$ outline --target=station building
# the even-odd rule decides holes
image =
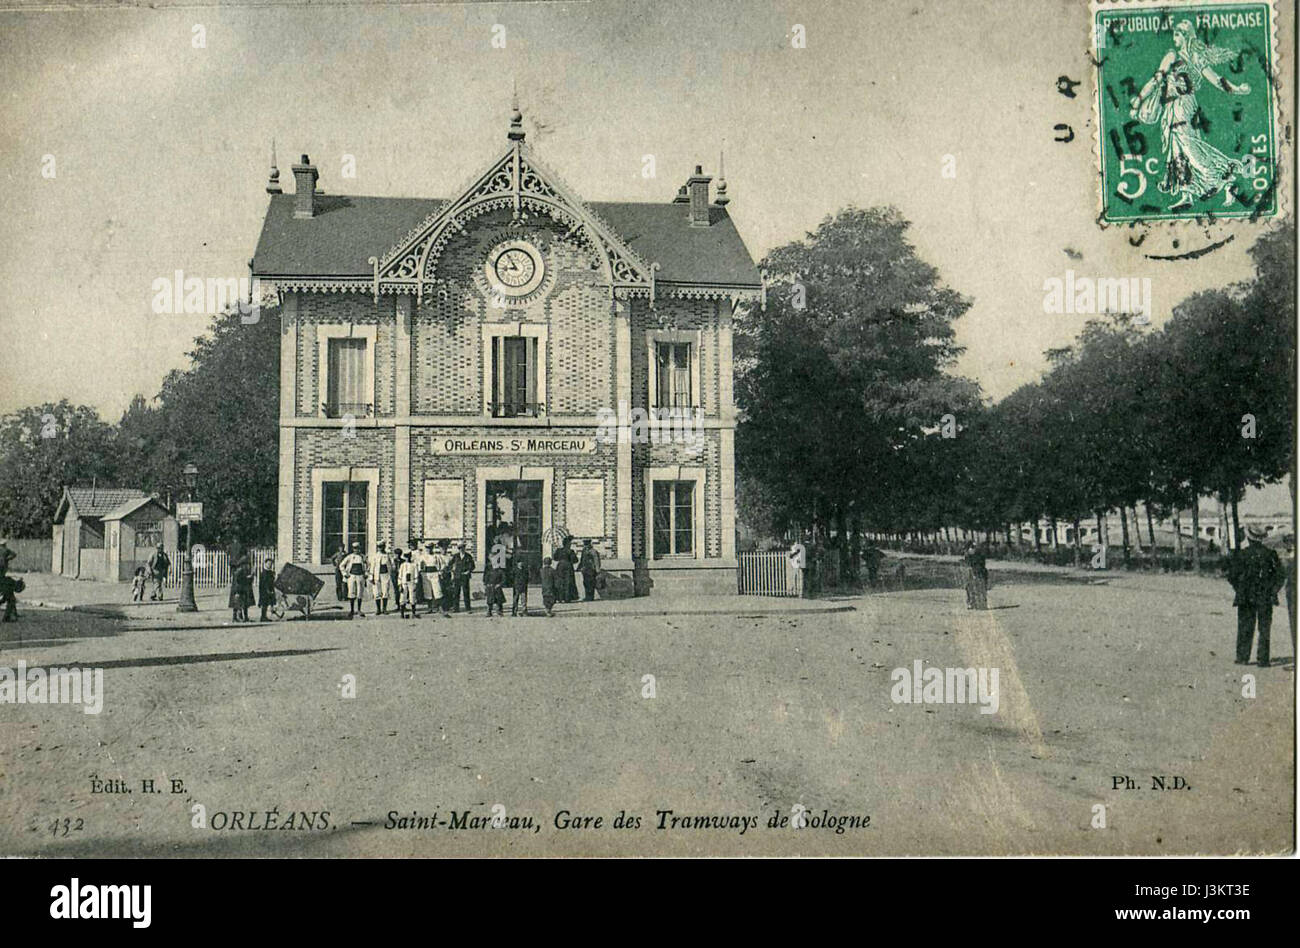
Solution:
[[[516,109],[503,151],[448,200],[324,195],[307,154],[293,168],[294,194],[282,193],[278,170],[272,168],[269,206],[251,269],[263,288],[272,285],[281,299],[279,556],[320,572],[339,546],[409,545],[411,539],[465,541],[480,567],[497,541],[537,565],[564,534],[595,541],[609,570],[630,575],[643,564],[656,590],[735,591],[734,404],[732,378],[732,325],[737,309],[761,300],[761,278],[728,213],[726,186],[697,169],[680,190],[658,203],[587,203],[541,162],[528,144]]]

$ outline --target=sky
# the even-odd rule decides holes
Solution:
[[[265,188],[273,138],[287,191],[295,158],[310,152],[327,193],[447,197],[505,148],[512,84],[516,84],[530,145],[587,200],[669,201],[697,163],[714,174],[724,148],[731,214],[756,261],[844,206],[894,205],[912,224],[909,238],[946,284],[974,300],[956,331],[967,351],[956,368],[995,399],[1040,376],[1046,349],[1069,344],[1088,317],[1044,312],[1044,281],[1076,276],[1150,278],[1154,325],[1191,292],[1247,278],[1254,225],[1160,226],[1136,249],[1127,230],[1099,228],[1089,65],[1088,5],[1080,0],[922,0],[835,2],[566,2],[305,6],[294,1],[214,7],[159,2],[157,6],[0,12],[0,325],[0,412],[67,396],[115,421],[135,393],[153,397],[167,371],[180,367],[207,317],[152,313],[153,281],[179,270],[201,277],[245,277],[268,201]],[[1204,245],[1229,235],[1234,241],[1197,261],[1151,261],[1147,252]],[[1082,81],[1073,100],[1057,92],[1060,75]],[[1293,22],[1281,22],[1280,48],[1293,47]],[[1075,140],[1056,143],[1056,123],[1070,124]],[[355,181],[341,178],[345,154],[355,158]],[[645,155],[654,155],[656,177],[642,176]]]

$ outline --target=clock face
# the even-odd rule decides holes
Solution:
[[[511,248],[503,251],[496,257],[494,268],[498,281],[506,287],[518,288],[526,285],[532,280],[537,268],[532,256],[521,248]]]
[[[530,294],[541,285],[544,274],[544,264],[540,251],[528,240],[512,240],[497,245],[490,252],[484,266],[485,273],[494,291],[499,294],[511,297],[520,297]]]

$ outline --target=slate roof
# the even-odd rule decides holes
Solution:
[[[318,216],[307,219],[293,218],[293,194],[272,195],[254,258],[253,275],[260,277],[373,277],[369,256],[381,257],[443,204],[443,200],[335,195],[317,195]],[[759,273],[725,208],[710,206],[710,227],[691,227],[688,205],[667,203],[588,202],[590,206],[645,263],[660,263],[659,281],[690,284],[760,286]]]
[[[147,501],[151,497],[141,490],[129,488],[81,487],[65,487],[56,520],[61,520],[69,500],[74,507],[78,516],[101,518],[128,502],[142,499]]]
[[[142,496],[124,502],[103,515],[101,519],[106,521],[121,520],[147,504],[153,503],[161,510],[165,511],[163,505],[157,502],[150,496]]]

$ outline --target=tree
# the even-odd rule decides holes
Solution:
[[[929,486],[912,483],[918,469],[908,452],[924,452],[944,416],[951,414],[955,424],[966,426],[980,408],[977,385],[946,374],[959,354],[952,323],[968,309],[971,302],[940,283],[938,272],[919,258],[905,236],[909,224],[893,208],[849,208],[823,220],[815,232],[771,252],[762,264],[774,282],[765,311],[751,311],[738,321],[736,348],[740,370],[736,392],[741,413],[737,433],[737,463],[742,475],[761,484],[771,502],[789,511],[790,522],[805,524],[824,534],[833,525],[841,539],[863,527],[886,530],[932,490],[937,473],[928,465]],[[842,556],[848,558],[848,544],[841,543]]]
[[[0,419],[0,528],[17,537],[49,537],[55,513],[65,485],[98,482],[111,486],[115,472],[112,447],[114,436],[113,427],[100,419],[96,410],[88,406],[74,406],[66,400],[26,408]]]
[[[196,539],[223,544],[263,544],[275,542],[278,503],[279,309],[264,306],[256,323],[245,323],[236,311],[215,317],[209,333],[199,338],[190,354],[190,369],[170,372],[163,382],[156,409],[134,404],[123,420],[123,429],[144,444],[142,448],[128,446],[129,452],[145,455],[141,468],[148,490],[171,490],[176,497],[181,497],[181,470],[191,461],[201,470],[195,497],[205,504],[203,524],[195,526]]]

